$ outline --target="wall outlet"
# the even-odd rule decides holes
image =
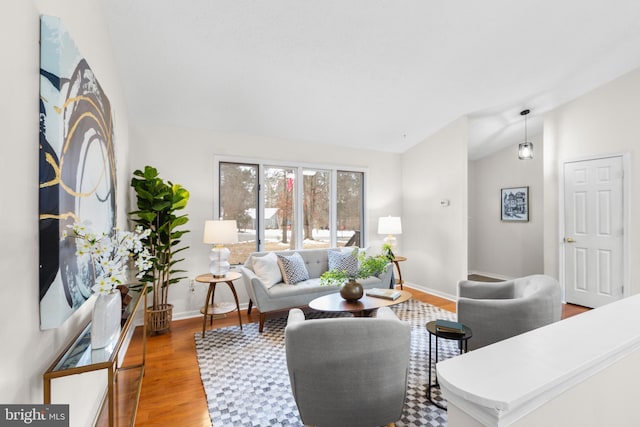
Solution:
[[[195,293],[195,279],[190,279],[189,285],[189,289],[191,293]]]

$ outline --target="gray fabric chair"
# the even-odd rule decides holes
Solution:
[[[411,329],[409,324],[398,319],[391,309],[385,307],[378,309],[376,318],[354,318],[350,317],[308,320],[300,309],[290,309],[285,335],[286,356],[292,390],[303,424],[319,427],[369,427],[391,424],[401,418],[407,385]]]
[[[560,286],[556,279],[545,275],[531,275],[524,277],[501,282],[480,282],[465,280],[458,282],[458,294],[457,311],[458,321],[470,327],[473,332],[473,336],[468,343],[469,350],[482,347],[560,320],[562,311]]]

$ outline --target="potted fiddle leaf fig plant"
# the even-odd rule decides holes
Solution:
[[[364,294],[364,290],[361,284],[356,280],[380,275],[385,271],[389,264],[388,258],[384,255],[367,256],[366,254],[360,252],[358,247],[355,247],[350,255],[358,259],[358,267],[352,270],[344,269],[331,269],[323,273],[320,278],[322,285],[341,286],[340,293],[343,298],[348,301],[354,301],[360,299]]]
[[[147,309],[147,327],[150,334],[168,331],[171,325],[173,305],[168,303],[168,294],[169,286],[185,278],[177,275],[186,271],[177,269],[175,265],[185,259],[175,257],[180,252],[186,250],[188,246],[180,246],[182,236],[190,230],[180,229],[189,221],[186,214],[180,215],[179,212],[185,208],[189,199],[189,192],[179,184],[174,184],[170,181],[164,181],[159,175],[157,169],[150,166],[145,166],[144,170],[136,170],[131,181],[131,186],[135,191],[137,199],[137,210],[130,212],[133,221],[144,228],[150,230],[149,235],[142,241],[150,253],[152,262],[152,268],[146,272],[140,280],[148,286],[148,291],[152,292],[152,303]]]

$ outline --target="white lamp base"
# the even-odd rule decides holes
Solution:
[[[391,235],[387,235],[384,239],[384,243],[390,245],[393,251],[396,248],[397,240],[395,236]]]
[[[230,269],[230,265],[228,260],[230,253],[229,249],[221,245],[217,245],[212,248],[210,255],[210,259],[211,261],[209,267],[210,271],[214,278],[224,278],[226,274]]]

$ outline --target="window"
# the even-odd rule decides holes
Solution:
[[[363,198],[364,174],[361,172],[337,171],[337,216],[338,238],[338,246],[362,246]]]
[[[238,224],[238,243],[230,246],[232,264],[243,263],[251,252],[307,248],[319,248],[337,246],[360,246],[364,244],[362,237],[364,209],[364,182],[365,172],[356,170],[347,171],[327,166],[297,165],[293,164],[283,165],[266,162],[246,163],[241,161],[216,159],[219,187],[213,193],[218,202],[216,214],[225,219],[235,219]]]
[[[236,220],[238,228],[238,244],[227,245],[231,251],[229,262],[235,264],[244,262],[250,253],[254,251],[258,240],[256,232],[259,228],[258,217],[258,195],[259,191],[258,174],[258,165],[226,162],[219,162],[219,217],[226,220]]]
[[[302,173],[303,175],[303,242],[302,247],[306,248],[329,247],[331,243],[330,225],[331,211],[330,197],[331,175],[331,171],[305,168]]]
[[[296,215],[297,208],[296,197],[296,170],[291,168],[271,167],[266,167],[264,181],[264,206],[263,215],[264,221],[265,241],[264,250],[273,250],[296,249],[297,226]]]

